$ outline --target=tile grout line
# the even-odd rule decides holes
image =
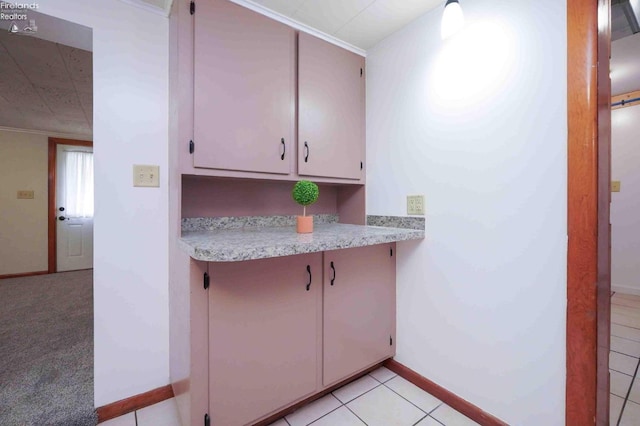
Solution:
[[[134,418],[136,426],[140,426],[138,424],[137,414],[137,410],[135,411],[134,412]]]
[[[336,411],[345,405],[341,403],[341,405],[332,410],[313,420],[312,422],[306,424],[309,426],[323,418]],[[286,421],[288,425],[289,424],[287,420],[285,417],[285,423]]]
[[[640,360],[639,360],[630,384],[620,412],[617,424],[619,426],[628,400],[635,380],[637,375],[638,369],[640,366]]]
[[[614,321],[611,321],[611,324],[618,325],[618,326],[622,326],[635,330],[640,330],[640,328],[638,327],[634,327],[626,324],[622,324]],[[621,315],[623,314],[618,314]]]
[[[626,341],[627,342],[640,343],[640,340],[636,340],[633,338],[626,337],[622,336],[618,336],[614,334],[611,334],[612,339],[614,337],[618,339],[622,339]],[[640,339],[640,337],[639,337],[635,339]]]
[[[389,381],[399,376],[397,374],[392,372],[393,374],[393,376],[384,381],[379,380],[370,373],[366,374],[381,384],[384,384]],[[382,368],[387,368],[385,367],[379,367]]]
[[[428,416],[426,416],[432,419],[438,423],[439,424],[445,426],[445,424],[441,422],[441,421],[434,417],[430,415]]]
[[[638,343],[640,343],[640,341],[639,341],[629,338],[621,336],[617,336],[612,334],[610,337],[614,337],[618,339],[622,339],[628,341]]]
[[[428,412],[427,412],[402,395],[397,392],[393,389],[383,384],[383,386],[384,386],[398,396],[408,402],[415,407],[421,411],[427,416],[436,409],[439,408],[443,401],[437,400],[441,402],[435,407],[435,408]],[[422,391],[424,392],[431,396],[428,392]]]
[[[352,410],[345,404],[344,406],[355,416],[366,426],[368,426],[369,425]],[[355,399],[351,401],[355,401],[356,397]]]
[[[613,349],[610,349],[610,352],[614,352],[619,354],[628,356],[632,358],[639,359],[640,357],[632,355],[622,352],[617,351]],[[640,343],[640,342],[636,342],[636,343]]]
[[[428,414],[420,418],[417,422],[412,425],[412,426],[416,426],[417,425],[425,419],[429,417]]]
[[[626,373],[622,371],[617,370],[614,368],[610,367],[609,369],[610,371],[614,371],[616,372],[632,378],[633,380],[633,375],[628,373]]]
[[[382,383],[378,382],[378,384],[374,387],[359,395],[353,398],[346,402],[343,402],[336,396],[331,392],[332,395],[337,399],[344,405],[346,406],[349,403],[359,398],[368,393],[381,386],[385,386]]]

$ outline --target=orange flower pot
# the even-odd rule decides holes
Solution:
[[[313,231],[313,216],[297,216],[297,232],[300,233],[312,233]]]

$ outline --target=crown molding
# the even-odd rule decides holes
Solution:
[[[331,35],[327,34],[307,25],[265,7],[250,0],[229,0],[232,2],[292,27],[301,31],[312,35],[364,57],[366,57],[366,52],[365,50],[348,43]]]
[[[12,127],[0,126],[0,131],[5,131],[12,132],[33,134],[42,135],[50,137],[64,138],[69,139],[76,139],[81,138],[85,140],[93,140],[93,135],[65,133],[52,132],[40,130],[36,130],[17,128]]]

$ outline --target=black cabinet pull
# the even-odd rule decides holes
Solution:
[[[330,262],[330,268],[331,268],[333,273],[330,284],[332,287],[334,284],[334,283],[336,276],[336,271],[333,262]]]
[[[306,290],[309,292],[312,281],[312,277],[310,265],[307,265],[306,269],[309,276],[309,281],[307,285],[306,286]]]
[[[286,148],[285,139],[283,138],[281,138],[281,142],[283,150],[280,158],[282,159],[280,160],[284,160],[286,152]]]
[[[308,162],[309,154],[310,150],[309,149],[308,143],[305,141],[304,145],[305,155],[304,159],[305,163]]]

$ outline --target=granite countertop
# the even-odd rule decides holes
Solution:
[[[180,241],[180,247],[193,258],[200,261],[223,262],[240,261],[267,258],[366,246],[399,241],[425,239],[425,229],[404,229],[375,226],[352,225],[335,223],[323,223],[315,225],[313,234],[298,234],[293,226],[264,227],[247,227],[232,229],[201,230],[183,231]]]

